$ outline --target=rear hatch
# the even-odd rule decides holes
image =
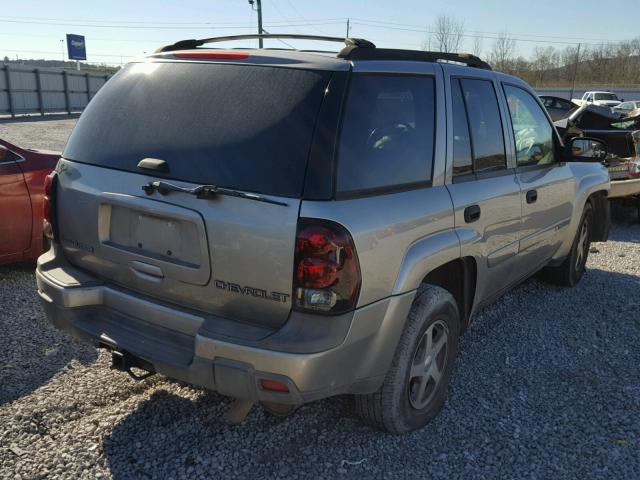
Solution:
[[[89,104],[70,137],[60,165],[57,195],[57,226],[63,253],[72,263],[113,284],[165,302],[203,311],[223,317],[274,328],[285,322],[291,308],[292,272],[297,218],[316,117],[331,75],[328,71],[248,65],[172,61],[130,64],[113,77]],[[214,185],[255,196],[250,198],[221,194],[199,196],[186,192],[142,188],[158,180],[187,190],[202,185]]]

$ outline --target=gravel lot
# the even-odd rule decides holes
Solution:
[[[44,150],[62,151],[66,143],[67,139],[79,116],[76,113],[71,115],[24,116],[13,119],[9,117],[0,118],[0,138],[13,143],[23,148],[46,149]]]
[[[229,404],[224,397],[157,376],[140,383],[109,369],[110,357],[48,326],[38,302],[32,264],[0,268],[0,477],[5,478],[274,478],[396,477],[453,478],[608,478],[625,479],[640,478],[640,314],[640,226],[619,214],[609,242],[595,245],[597,252],[590,255],[587,273],[578,288],[564,289],[529,280],[480,313],[462,339],[448,402],[439,416],[424,429],[398,438],[375,431],[360,423],[347,396],[308,404],[289,417],[277,420],[255,407],[244,424],[232,428],[219,420]]]

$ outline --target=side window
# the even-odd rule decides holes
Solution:
[[[551,164],[555,161],[554,148],[553,129],[542,109],[531,94],[520,88],[508,85],[504,85],[505,92],[509,109],[516,146],[517,165]]]
[[[541,99],[545,107],[555,107],[554,103],[555,103],[553,98],[546,97],[542,97]]]
[[[425,76],[353,74],[345,107],[339,146],[337,190],[342,193],[394,187],[431,180],[435,132],[435,103],[433,78]]]
[[[506,168],[506,159],[501,119],[497,99],[493,85],[491,81],[476,79],[459,79],[469,123],[474,170],[477,173],[498,169]]]
[[[571,103],[572,102],[566,101],[562,101],[558,100],[559,106],[559,108],[561,108],[564,110],[571,110],[576,106]]]

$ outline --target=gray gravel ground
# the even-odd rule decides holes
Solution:
[[[242,426],[228,427],[219,421],[229,402],[226,398],[157,376],[138,384],[126,375],[109,370],[110,357],[76,341],[49,326],[36,299],[32,266],[0,267],[0,441],[0,476],[4,478],[205,478],[312,477],[537,478],[640,478],[640,322],[638,294],[640,287],[640,224],[616,223],[609,243],[595,244],[599,252],[591,254],[586,275],[578,288],[563,290],[531,279],[479,313],[463,338],[448,401],[440,415],[426,428],[398,438],[369,429],[356,418],[348,396],[312,403],[286,419],[270,418],[257,406]]]
[[[31,148],[58,151],[62,151],[66,143],[67,139],[79,116],[77,113],[70,115],[23,116],[12,119],[9,117],[0,118],[0,138],[24,148]]]

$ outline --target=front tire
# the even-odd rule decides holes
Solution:
[[[422,427],[435,417],[442,407],[446,399],[450,375],[458,347],[458,339],[460,328],[460,317],[456,301],[449,291],[437,286],[423,285],[417,293],[403,333],[399,341],[393,361],[380,388],[375,393],[356,396],[356,408],[360,416],[368,423],[380,429],[396,434],[404,433]]]
[[[586,203],[569,255],[559,267],[547,267],[543,272],[543,280],[562,286],[572,287],[578,284],[585,272],[587,259],[590,248],[593,225],[593,208],[590,202]]]

